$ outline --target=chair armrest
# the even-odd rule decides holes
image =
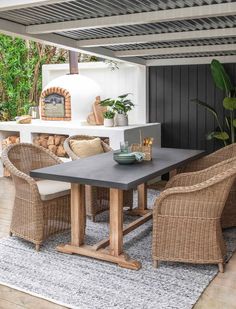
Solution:
[[[1,158],[4,165],[10,173],[13,176],[11,177],[16,177],[27,183],[31,186],[35,186],[37,189],[37,185],[35,180],[27,174],[24,173],[17,169],[11,162],[8,158],[4,151],[3,150],[2,157],[3,158]]]
[[[181,168],[180,167],[177,171],[178,173],[191,172],[197,171],[208,168],[209,167],[236,156],[236,143],[229,145],[218,150],[212,153],[194,161],[190,162]]]
[[[170,179],[168,183],[166,185],[166,189],[176,187],[186,186],[190,186],[198,184],[208,180],[221,173],[222,173],[231,167],[236,161],[236,157],[234,157],[227,160],[222,161],[207,168],[196,172],[182,173],[178,174]]]
[[[212,169],[210,168],[196,172],[184,173],[178,174],[170,179],[167,183],[165,189],[167,189],[175,187],[183,187],[192,186],[200,183],[205,181],[211,177],[210,170]]]
[[[224,172],[200,183],[194,185],[174,187],[164,190],[156,200],[154,207],[154,217],[159,215],[166,216],[178,216],[200,218],[209,218],[211,215],[216,217],[220,216],[221,211],[218,206],[222,204],[227,197],[227,190],[223,190],[226,192],[221,192],[220,188],[222,180],[225,181],[230,178]],[[230,187],[230,181],[229,184]]]
[[[193,172],[208,168],[209,166],[214,165],[209,161],[208,156],[205,156],[205,157],[192,161],[188,163],[184,166],[177,169],[177,172],[178,174],[181,173]],[[219,162],[218,160],[215,164]]]

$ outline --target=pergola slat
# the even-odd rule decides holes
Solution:
[[[196,58],[201,63],[203,58],[207,61],[213,57],[221,57],[222,62],[235,59],[236,51],[236,0],[144,0],[115,0],[111,1],[99,0],[2,0],[0,4],[0,32],[25,38],[93,55],[100,57],[144,65],[148,65],[161,62],[166,63],[176,59],[178,63],[189,58],[191,63]]]
[[[236,15],[236,3],[224,3],[222,4],[217,4],[205,6],[198,6],[189,8],[177,9],[139,13],[132,14],[111,16],[99,18],[95,18],[62,22],[44,24],[27,26],[25,31],[30,34],[49,33],[56,32],[69,31],[79,29],[87,29],[109,27],[121,26],[126,25],[143,24],[148,23],[161,22],[175,20],[184,20],[189,18],[190,15],[192,19],[200,18],[204,18],[213,16]]]
[[[218,29],[204,30],[190,31],[167,33],[154,34],[144,35],[140,35],[128,36],[108,38],[95,39],[91,39],[78,41],[78,47],[88,47],[107,46],[127,44],[133,44],[155,42],[161,42],[176,41],[181,40],[179,41],[194,39],[216,38],[223,37],[232,37],[236,36],[236,27],[232,27],[234,28]]]

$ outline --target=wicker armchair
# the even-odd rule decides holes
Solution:
[[[105,188],[97,187],[86,185],[86,192],[85,190],[86,198],[86,214],[95,222],[96,215],[109,209],[109,189]],[[72,150],[70,146],[70,140],[91,140],[95,138],[90,136],[84,135],[75,135],[67,138],[64,143],[64,148],[72,160],[80,159]],[[124,207],[128,207],[132,210],[133,202],[133,190],[124,191]],[[101,140],[101,143],[105,153],[113,150],[108,144]]]
[[[182,168],[176,171],[178,173],[183,173],[199,171],[205,169],[218,163],[231,158],[236,157],[236,143],[225,147],[215,152],[197,160],[191,162],[186,165]],[[232,187],[222,214],[221,223],[222,227],[225,228],[236,226],[236,179]]]
[[[37,252],[43,241],[51,235],[70,228],[70,191],[69,185],[61,182],[56,182],[45,180],[38,180],[28,176],[31,170],[61,163],[61,160],[49,151],[41,147],[26,143],[11,145],[4,150],[2,154],[2,159],[3,163],[12,176],[15,187],[15,198],[10,229],[10,235],[14,234],[35,244]],[[50,193],[46,195],[45,190]],[[58,190],[55,193],[55,187]],[[45,195],[42,195],[44,191]]]
[[[214,264],[218,264],[220,272],[223,272],[223,267],[225,252],[225,248],[220,221],[221,216],[225,203],[236,176],[236,157],[220,163],[202,171],[176,175],[168,183],[165,190],[162,192],[155,202],[153,216],[153,254],[154,266],[157,267],[159,261],[173,261],[193,263]]]

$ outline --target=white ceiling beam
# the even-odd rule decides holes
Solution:
[[[115,56],[120,58],[127,57],[152,56],[150,55],[162,55],[181,54],[201,52],[217,52],[232,51],[236,51],[236,44],[222,44],[220,45],[206,45],[196,46],[174,47],[161,48],[145,49],[129,50],[119,51],[115,52]]]
[[[201,18],[205,18],[214,16],[235,15],[236,13],[236,2],[232,3],[228,3],[209,5],[175,9],[147,12],[124,15],[95,18],[71,21],[51,23],[36,25],[32,25],[27,27],[26,32],[32,34],[47,33],[86,29],[97,28],[120,26],[141,24],[170,21],[192,19]]]
[[[159,59],[147,60],[146,65],[149,66],[166,66],[185,65],[189,65],[206,64],[210,64],[212,60],[212,57],[195,57],[191,58],[181,58],[163,59]],[[234,56],[214,56],[214,59],[216,59],[220,61],[222,63],[235,63],[236,61],[236,55]]]
[[[232,37],[236,37],[236,27],[232,28],[203,30],[191,31],[180,32],[168,33],[155,34],[143,35],[128,36],[120,37],[107,38],[95,39],[91,39],[78,41],[78,47],[93,47],[104,46],[119,45],[134,44],[138,44],[156,42],[180,41],[187,40],[200,39],[215,38]]]
[[[71,1],[72,0],[9,0],[1,0],[0,3],[0,12],[11,10],[26,8],[44,5],[54,4],[59,3]]]
[[[17,23],[12,22],[0,19],[0,33],[12,36],[17,36],[25,39],[29,39],[44,44],[55,46],[66,49],[81,52],[81,53],[94,55],[102,58],[133,63],[141,65],[145,65],[146,61],[142,59],[129,57],[125,59],[120,59],[115,56],[113,51],[107,49],[101,48],[95,48],[91,49],[87,48],[78,48],[77,41],[69,38],[54,34],[50,34],[30,35],[26,33],[26,27]]]

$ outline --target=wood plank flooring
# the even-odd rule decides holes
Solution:
[[[236,252],[227,265],[224,273],[219,273],[216,277],[206,289],[197,303],[194,307],[194,309],[236,309]],[[60,309],[67,308],[30,295],[5,286],[0,285],[0,309]],[[9,228],[14,197],[14,189],[10,179],[0,178],[0,237],[4,237],[8,235]]]

